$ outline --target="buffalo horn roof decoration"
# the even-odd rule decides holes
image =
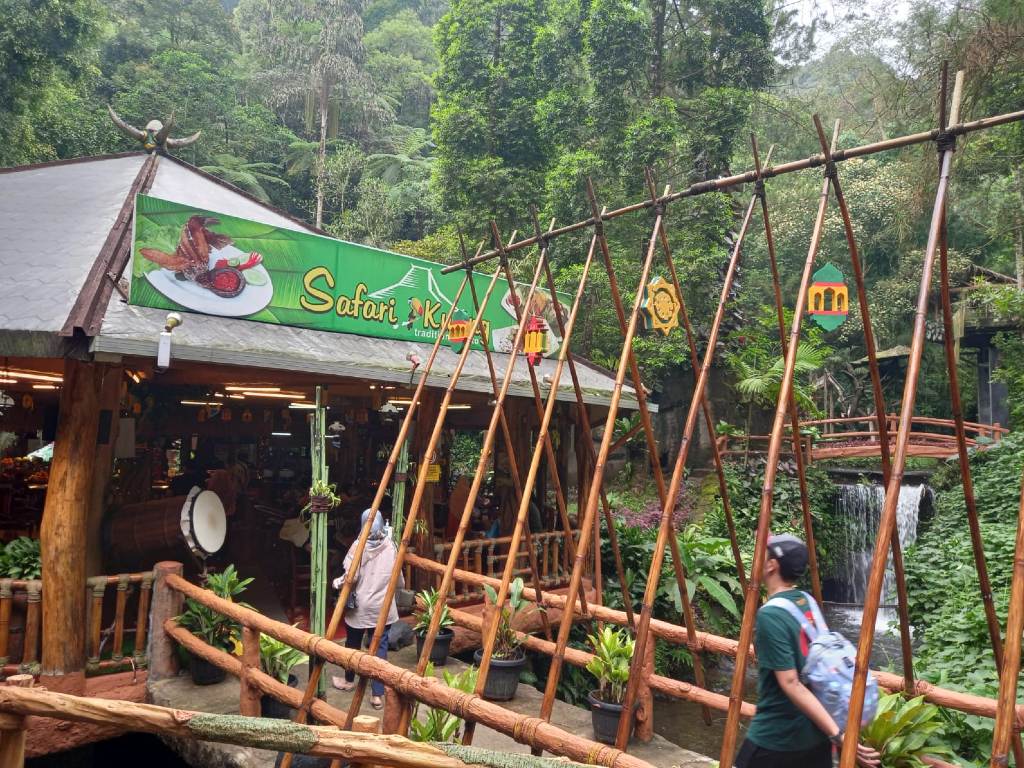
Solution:
[[[148,122],[144,129],[137,128],[124,121],[108,104],[108,110],[111,120],[121,133],[140,142],[144,150],[148,153],[158,152],[165,153],[169,150],[187,146],[197,141],[202,131],[198,131],[190,136],[177,139],[168,137],[174,125],[174,117],[172,113],[166,125],[155,119]]]

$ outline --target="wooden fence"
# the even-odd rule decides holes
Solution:
[[[87,675],[104,673],[124,667],[142,668],[147,665],[146,644],[153,571],[89,577],[83,597],[86,601],[86,627]],[[41,601],[44,584],[41,580],[0,579],[0,667],[5,676],[23,673],[38,674],[41,646]]]

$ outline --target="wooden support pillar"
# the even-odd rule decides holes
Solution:
[[[352,731],[358,733],[381,734],[381,721],[378,717],[366,715],[360,715],[353,718]],[[352,762],[350,768],[379,768],[375,764],[369,763],[358,763]],[[332,763],[333,766],[336,762],[340,767],[340,760],[336,759]]]
[[[252,672],[260,669],[260,631],[243,626],[242,633],[242,673],[239,678],[240,686],[239,713],[244,716],[253,717],[261,717],[261,712],[260,700],[263,692],[253,682]]]
[[[41,528],[42,580],[46,585],[42,606],[44,632],[41,671],[45,676],[60,676],[85,672],[85,605],[82,596],[86,581],[86,547],[88,514],[93,485],[99,415],[99,388],[105,366],[65,359],[57,431]]]
[[[102,551],[102,523],[106,505],[106,496],[113,468],[114,452],[119,426],[119,416],[123,377],[123,368],[119,365],[100,365],[99,378],[99,425],[87,522],[86,549],[86,574],[90,576],[104,573]]]
[[[163,561],[156,564],[154,569],[155,575],[152,598],[151,625],[148,654],[149,660],[149,677],[152,681],[175,676],[179,667],[174,641],[167,635],[163,628],[165,621],[181,614],[183,599],[180,593],[169,588],[166,583],[168,575],[173,574],[181,577],[183,567],[181,563],[170,561]]]
[[[635,716],[634,737],[644,742],[650,742],[654,736],[654,697],[650,682],[655,670],[655,658],[656,640],[652,638],[644,646],[644,657],[640,668],[641,680],[637,694],[638,709]]]
[[[0,717],[0,767],[5,768],[23,768],[25,764],[26,724],[26,716],[3,713]],[[29,688],[33,686],[34,678],[29,673],[7,677],[6,685]]]

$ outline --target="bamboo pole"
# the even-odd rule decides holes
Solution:
[[[504,423],[504,404],[515,370],[525,333],[525,320],[521,320],[518,325],[501,384],[495,388],[495,402],[482,445],[476,468],[444,571],[438,593],[439,604],[434,607],[426,634],[423,640],[415,673],[422,676],[425,672],[454,580],[454,574],[470,524],[474,503],[483,483],[499,423]],[[505,433],[509,446],[510,468],[514,478],[520,505],[525,496],[511,447],[510,435],[506,427]],[[514,534],[509,544],[509,555],[506,561],[506,572],[514,568],[519,541]],[[542,268],[538,263],[528,290],[527,304],[533,300]],[[399,732],[405,734],[412,714],[409,708],[404,708],[399,725]],[[477,304],[476,317],[482,317],[483,309]],[[534,584],[540,584],[537,576]],[[536,585],[537,594],[542,594]],[[543,251],[540,258],[545,259]]]
[[[1021,642],[1024,629],[1024,474],[1022,478],[1014,561],[1007,621],[1006,643],[1000,668],[998,700],[992,746],[991,768],[1004,768],[1009,764],[1008,749],[1014,736],[1019,737],[1014,731],[1014,714],[1021,661]]]
[[[379,509],[387,490],[388,483],[395,470],[401,450],[407,439],[417,408],[449,323],[453,308],[457,306],[469,279],[468,272],[459,287],[421,373],[420,378],[396,439],[371,506],[372,513],[367,518],[354,545],[350,577],[343,584],[325,635],[333,639],[340,625],[349,596],[359,568],[375,515]],[[308,715],[308,707],[316,695],[323,668],[323,659],[317,659],[310,671],[308,683],[295,716],[295,722],[304,723]],[[291,768],[291,753],[284,755],[280,768]],[[413,526],[407,524],[409,531]]]
[[[842,220],[853,272],[867,353],[878,432],[883,483],[887,487],[891,468],[888,427],[884,414],[886,409],[868,300],[858,248],[851,218],[837,170],[833,164],[829,166],[832,174],[831,185]],[[906,582],[902,550],[898,536],[893,536],[891,548],[897,595],[902,664],[906,689],[912,690],[914,683],[913,657]],[[817,135],[827,162],[831,164],[831,153],[820,118],[815,114],[813,118]]]
[[[329,587],[329,579],[327,571],[328,548],[327,535],[327,519],[330,506],[312,506],[313,494],[310,490],[310,630],[316,634],[326,634],[326,593]],[[326,459],[326,432],[327,388],[318,384],[315,388],[315,407],[309,428],[311,473],[311,487],[327,486],[329,475]],[[326,690],[326,681],[321,675],[317,682],[317,696],[323,696]],[[315,660],[310,660],[310,672],[316,664]]]
[[[369,645],[369,653],[373,654],[377,652],[387,625],[388,614],[397,589],[398,581],[420,509],[427,484],[426,478],[430,467],[430,460],[439,442],[444,426],[445,418],[463,369],[472,349],[472,343],[466,343],[461,352],[444,393],[435,422],[418,468],[418,476],[405,529],[400,543],[372,638]],[[471,341],[478,333],[484,312],[490,300],[502,270],[499,264],[489,282],[480,304],[480,311],[471,322],[468,337]],[[349,709],[346,727],[350,727],[352,720],[359,712],[367,685],[367,678],[361,676],[354,692]],[[452,311],[442,328],[439,340],[445,331]],[[373,513],[366,522],[372,523]],[[466,280],[471,279],[468,271]],[[387,484],[382,482],[381,489]]]
[[[649,457],[661,505],[663,510],[675,502],[675,497],[668,496],[646,398],[646,394],[630,338],[624,347],[637,400],[640,419],[645,435]],[[675,533],[669,539],[673,571],[680,597],[684,622],[689,632],[696,632],[695,622],[686,582],[686,577]],[[622,333],[626,336],[627,326],[625,313],[602,222],[595,227],[609,281],[609,287]],[[664,217],[664,208],[656,207],[655,223],[648,245],[648,260],[652,261],[658,240],[657,234]],[[702,655],[694,651],[693,658],[694,674],[697,684],[704,688],[705,679]],[[650,270],[649,263],[648,272],[638,284],[633,320],[637,320],[637,313]],[[592,212],[598,216],[598,205],[592,182],[588,176],[587,183],[587,193]],[[702,714],[706,724],[711,724],[711,714],[709,708],[703,707]],[[623,712],[632,712],[631,708],[625,708]],[[660,583],[660,569],[657,577]],[[666,195],[670,190],[666,187]]]
[[[701,403],[713,460],[719,485],[719,492],[722,503],[733,555],[741,588],[745,589],[746,577],[738,542],[728,489],[721,456],[715,436],[715,430],[706,388]],[[695,379],[700,368],[700,363],[693,329],[686,306],[667,235],[666,229],[663,225],[660,230],[660,237],[662,248],[672,284],[679,302],[679,315],[687,340],[691,366]],[[653,199],[655,193],[653,175],[648,171],[648,186]],[[770,162],[771,148],[765,162]]]
[[[849,714],[840,763],[841,768],[854,768],[863,709],[869,660],[874,633],[874,626],[880,601],[888,550],[896,526],[896,508],[904,471],[925,337],[925,329],[933,268],[939,244],[953,152],[953,145],[951,141],[947,148],[940,148],[941,168],[923,265],[906,378],[900,413],[893,464],[881,514],[866,594],[849,708]],[[955,122],[958,114],[964,74],[958,71],[950,111]]]
[[[166,580],[173,589],[244,625],[269,635],[308,654],[321,657],[363,676],[379,680],[404,695],[467,720],[471,719],[511,737],[519,743],[540,745],[546,750],[569,759],[612,768],[651,768],[649,764],[618,750],[569,733],[537,718],[524,717],[474,695],[461,692],[449,687],[441,680],[431,677],[420,677],[371,653],[347,648],[326,639],[274,620],[236,603],[221,598],[175,575],[167,575]],[[190,638],[214,654],[222,654],[240,665],[237,659],[205,645],[185,630],[168,621],[164,625],[165,631],[180,630],[174,637]]]
[[[514,449],[512,434],[503,405],[500,411],[500,423],[506,451],[509,458],[509,466],[517,504],[522,496],[522,482]],[[529,566],[534,587],[539,592],[543,589],[532,532],[528,523],[525,532]],[[481,328],[480,335],[491,382],[493,394],[497,401],[499,386],[489,345],[489,340]],[[480,313],[479,300],[473,280],[469,280],[475,313]],[[550,639],[551,635],[550,625],[546,615],[541,615],[542,628],[546,638]],[[461,255],[464,261],[469,260],[460,229],[459,234]],[[475,494],[471,493],[467,502],[471,508],[479,493],[479,489]],[[571,530],[567,529],[567,534],[571,535]],[[447,602],[447,592],[443,599]],[[513,282],[512,291],[516,290]]]
[[[520,534],[528,517],[530,495],[539,475],[541,460],[546,453],[545,447],[550,450],[549,429],[557,398],[558,390],[567,355],[595,253],[595,244],[592,240],[582,271],[574,301],[570,311],[555,368],[551,376],[550,390],[538,430],[538,436],[524,484],[523,497],[520,502],[509,551],[517,551]],[[513,574],[514,561],[510,558],[506,563],[494,604],[494,618],[483,637],[483,648],[474,693],[482,695],[489,672],[496,637]],[[474,721],[467,721],[462,742],[471,745],[475,727]],[[540,276],[546,256],[546,247],[538,263],[533,285],[534,289]],[[575,553],[577,561],[586,556],[587,549],[582,540],[583,531],[581,526],[581,542]],[[578,578],[574,588],[571,584],[568,594],[574,601],[577,592],[582,592],[582,580]],[[520,329],[525,330],[529,316],[524,311],[520,319]],[[501,243],[496,223],[492,220],[491,225],[495,241]],[[584,593],[580,608],[584,610],[587,604]],[[590,522],[583,525],[593,525],[593,515]]]
[[[637,291],[625,331],[624,338],[601,444],[594,470],[584,515],[580,523],[580,540],[570,579],[569,595],[574,595],[582,579],[583,557],[588,548],[604,474],[605,464],[613,436],[614,426],[626,374],[627,367],[636,367],[632,352],[632,343],[638,320],[639,309],[643,294],[642,288],[647,282],[653,261],[655,240],[652,236],[643,264]],[[561,618],[555,653],[552,658],[541,709],[541,718],[546,721],[550,718],[573,618],[573,612],[566,609]],[[597,226],[596,231],[609,275],[610,285],[614,283],[614,275],[602,227]],[[638,372],[634,370],[638,402],[641,406],[641,419],[646,413],[643,391]],[[596,205],[592,187],[588,179],[588,190],[592,206]],[[655,452],[653,464],[657,467],[657,456]],[[685,588],[681,597],[686,598]],[[649,431],[645,422],[645,431]]]
[[[719,302],[709,335],[703,363],[697,377],[668,489],[662,509],[662,514],[647,579],[636,635],[636,639],[629,680],[625,695],[624,712],[631,711],[639,683],[639,673],[652,617],[653,605],[659,583],[666,543],[678,546],[672,526],[672,520],[698,415],[704,403],[704,397],[727,299],[733,282],[740,257],[743,242],[751,220],[756,199],[752,196],[742,221],[740,230],[730,258],[722,288]],[[629,741],[628,723],[620,717],[616,743],[620,748]],[[687,630],[692,635],[696,629],[688,625]],[[699,678],[698,685],[705,687]],[[685,583],[681,588],[685,593]]]
[[[681,199],[724,190],[740,185],[754,183],[760,178],[767,179],[791,173],[823,166],[826,162],[822,155],[816,154],[802,159],[763,169],[760,174],[755,170],[716,179],[698,182],[684,189],[658,199],[658,203],[669,203]],[[936,140],[940,133],[939,128],[832,152],[832,158],[835,163]],[[554,238],[592,226],[598,223],[651,207],[656,204],[648,198],[639,202],[592,216],[588,218],[553,230],[548,237]],[[1002,125],[1024,120],[1024,110],[1011,112],[952,125],[944,132],[951,136],[957,136]],[[535,245],[539,241],[535,235],[509,244],[505,250],[511,252]],[[474,266],[494,258],[499,254],[495,249],[474,257],[467,266]],[[457,265],[442,268],[444,274],[463,269],[466,265]]]
[[[799,343],[803,307],[806,301],[811,271],[821,239],[829,192],[829,179],[827,175],[823,180],[816,217],[795,303],[797,310],[794,315],[768,451],[751,573],[748,583],[730,695],[730,706],[724,731],[719,763],[726,765],[732,764],[739,729],[739,711],[742,699],[748,652],[753,636],[755,615],[760,603],[760,579],[763,566],[772,514],[774,483],[795,368],[797,348]],[[834,130],[832,145],[838,141],[838,124]]]

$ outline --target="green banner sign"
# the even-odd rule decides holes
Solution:
[[[267,323],[427,343],[434,342],[461,282],[462,274],[442,275],[440,264],[322,236],[277,227],[138,194],[136,201],[130,304],[236,318]],[[493,351],[509,352],[516,332],[514,304],[525,301],[528,285],[517,284],[515,297],[501,278],[483,316],[484,329]],[[529,311],[544,322],[546,354],[552,354],[560,343],[551,295],[539,290]],[[473,298],[467,287],[460,300],[455,320],[473,317]],[[478,295],[482,297],[491,276],[474,273]]]

